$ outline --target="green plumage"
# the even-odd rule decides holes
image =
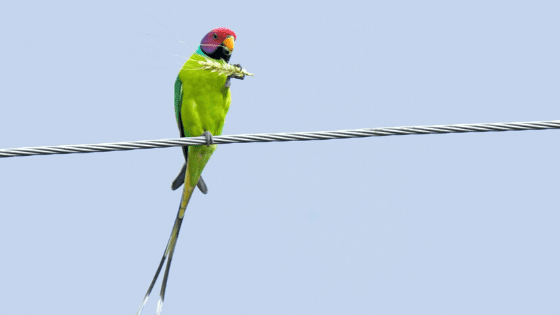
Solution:
[[[227,77],[218,73],[205,70],[199,70],[198,61],[207,59],[195,52],[186,63],[179,73],[175,86],[175,111],[178,124],[183,136],[188,137],[201,136],[205,131],[209,131],[214,135],[220,135],[222,131],[231,100],[229,88],[224,87]],[[189,179],[188,185],[194,188],[206,164],[216,147],[217,146],[192,146],[188,147],[187,171]]]

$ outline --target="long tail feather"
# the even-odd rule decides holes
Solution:
[[[140,315],[142,311],[143,308],[147,302],[150,294],[157,280],[165,261],[167,257],[167,252],[169,245],[169,241],[167,245],[159,265],[151,283],[143,300],[136,314],[136,315]]]
[[[160,263],[148,290],[136,314],[136,315],[140,315],[144,306],[145,305],[154,286],[157,280],[163,266],[167,258],[167,264],[164,273],[160,294],[160,298],[157,305],[157,314],[160,315],[162,309],[168,277],[174,252],[176,246],[186,207],[195,188],[185,185],[179,208],[173,228]]]
[[[160,293],[160,298],[157,305],[157,310],[155,314],[160,315],[162,310],[167,284],[169,274],[173,256],[175,248],[178,238],[181,226],[183,219],[178,217],[177,216],[176,225],[173,230],[176,231],[175,237],[172,236],[171,240],[169,247],[169,251],[167,263],[162,282]]]

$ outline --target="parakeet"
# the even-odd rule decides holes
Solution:
[[[218,61],[228,63],[234,48],[236,34],[228,28],[216,28],[206,34],[195,52],[190,57],[180,71],[175,83],[175,113],[181,137],[205,136],[210,144],[212,135],[221,135],[227,113],[231,102],[230,89],[230,78],[242,79],[245,77],[236,75],[228,76],[215,72],[200,69],[198,61],[203,61],[209,58]],[[206,186],[202,180],[201,173],[216,148],[216,144],[196,146],[183,147],[185,163],[179,175],[172,185],[172,189],[177,189],[184,183],[183,192],[178,212],[171,235],[156,273],[137,313],[139,315],[151,292],[166,259],[167,263],[165,270],[157,308],[157,315],[161,313],[172,258],[187,205],[197,184],[202,192],[206,194]]]

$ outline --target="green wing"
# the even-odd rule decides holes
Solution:
[[[180,133],[180,137],[184,137],[184,131],[181,116],[182,97],[183,93],[183,87],[182,82],[179,77],[177,77],[174,88],[174,103],[176,118],[178,126]],[[186,165],[188,160],[188,146],[183,146],[182,148],[183,154],[185,158],[185,163],[179,174],[172,184],[172,190],[176,190],[183,184],[185,176],[186,169]]]
[[[183,91],[183,86],[182,82],[179,77],[177,77],[174,88],[174,103],[176,118],[178,126],[180,133],[180,137],[184,137],[184,131],[181,116],[181,111]],[[182,148],[186,163],[188,160],[188,146],[183,146]]]
[[[177,77],[174,88],[174,104],[177,123],[180,131],[180,136],[184,138],[184,133],[182,121],[181,117],[182,95],[183,97],[183,87],[182,82],[179,77]]]

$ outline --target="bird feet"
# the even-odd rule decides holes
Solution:
[[[242,74],[242,76],[234,75],[230,76],[235,78],[237,79],[244,80],[245,76],[245,74]],[[239,64],[235,64],[232,66],[234,66],[240,69],[241,70],[243,70],[243,67]]]
[[[205,136],[206,142],[206,146],[209,146],[214,144],[213,137],[211,133],[212,132],[206,131],[203,134],[204,138]]]
[[[230,83],[231,78],[239,79],[240,80],[244,80],[245,76],[245,74],[242,75],[242,76],[235,74],[233,74],[228,76],[224,85],[225,88],[229,88],[231,85],[231,81]],[[243,69],[241,65],[239,64],[232,65],[240,69]]]

